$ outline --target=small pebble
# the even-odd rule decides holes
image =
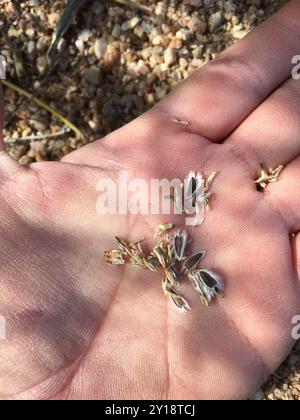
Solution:
[[[95,48],[95,54],[96,56],[99,60],[103,58],[107,50],[107,43],[106,39],[102,37],[102,38],[97,39],[95,43],[94,50]]]
[[[78,35],[77,39],[80,41],[84,42],[84,43],[88,42],[90,38],[92,35],[92,31],[88,29],[85,29],[81,31],[80,32]]]
[[[173,48],[167,48],[164,53],[164,62],[169,66],[175,63],[177,58],[176,50]]]
[[[34,51],[35,49],[35,42],[33,41],[29,41],[27,45],[27,51],[30,56]]]
[[[212,14],[209,19],[209,28],[211,33],[214,32],[221,26],[223,18],[222,19],[222,14],[221,12],[217,12],[213,14]]]
[[[97,86],[98,85],[100,84],[101,80],[100,70],[98,67],[94,66],[92,66],[86,71],[84,75],[86,80],[93,85]]]
[[[37,68],[40,74],[43,75],[48,67],[48,62],[46,57],[44,56],[40,56],[42,57],[38,57],[37,62]]]
[[[197,17],[195,16],[191,18],[191,19],[188,23],[188,28],[194,33],[204,34],[205,33],[207,28],[207,24]]]

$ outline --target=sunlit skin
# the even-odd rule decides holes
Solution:
[[[0,398],[59,399],[133,399],[248,398],[287,355],[293,344],[291,333],[293,316],[300,313],[300,236],[296,234],[300,229],[300,117],[300,81],[291,79],[292,57],[299,52],[300,20],[300,2],[292,1],[276,15],[247,37],[179,86],[154,109],[116,132],[65,157],[62,162],[40,162],[23,168],[3,151],[0,157],[0,314],[7,319],[7,340],[0,342]],[[203,226],[189,230],[195,250],[204,249],[208,252],[200,265],[222,274],[225,284],[225,296],[206,309],[187,280],[181,290],[192,306],[192,312],[180,315],[168,302],[161,289],[161,275],[127,267],[111,267],[104,263],[103,252],[115,246],[114,235],[132,241],[147,237],[149,246],[160,224],[174,222],[158,216],[103,216],[96,212],[97,182],[104,177],[118,178],[119,170],[128,171],[130,178],[154,179],[183,177],[192,169],[207,175],[219,171],[212,188],[215,196]],[[286,165],[277,182],[269,184],[264,192],[258,192],[255,184],[262,161],[269,168]],[[184,227],[184,218],[174,220],[179,229]],[[191,124],[185,125],[173,122],[174,116]]]

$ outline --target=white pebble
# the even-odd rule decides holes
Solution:
[[[29,41],[27,45],[27,50],[28,54],[30,54],[31,55],[34,51],[35,49],[35,45],[34,41]]]
[[[85,46],[83,41],[78,39],[75,41],[75,45],[77,49],[80,53],[83,53],[84,51]]]
[[[88,41],[92,34],[92,31],[88,29],[85,29],[81,31],[80,32],[78,35],[77,39],[83,42],[88,42]]]
[[[140,21],[140,18],[136,16],[131,19],[130,20],[128,23],[128,27],[131,29],[135,28]]]
[[[96,57],[100,60],[105,54],[107,50],[107,42],[105,38],[103,37],[98,39],[97,39],[95,43],[95,53]]]
[[[188,28],[194,33],[204,34],[207,26],[205,22],[195,16],[193,16],[189,22],[188,24]]]
[[[31,39],[33,39],[35,35],[35,30],[33,29],[30,29],[26,30],[26,35]]]
[[[155,10],[155,14],[159,16],[165,16],[167,12],[167,7],[165,3],[164,5],[164,3],[160,1],[156,6]]]
[[[167,48],[164,53],[164,61],[167,65],[171,65],[175,63],[177,58],[176,52],[174,48]]]
[[[148,67],[143,60],[139,60],[136,66],[135,67],[135,73],[138,75],[146,76],[149,72],[149,68]]]

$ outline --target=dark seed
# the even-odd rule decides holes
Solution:
[[[200,273],[201,278],[203,282],[204,282],[206,286],[212,289],[216,287],[216,282],[215,278],[210,275],[207,271],[202,270]]]
[[[206,253],[205,251],[202,251],[189,257],[187,259],[184,263],[184,268],[189,271],[196,268],[199,263],[204,257]]]

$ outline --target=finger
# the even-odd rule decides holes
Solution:
[[[1,82],[0,83],[0,151],[3,151],[4,149],[3,132],[4,111],[4,103],[3,94],[3,90]]]
[[[299,49],[300,21],[300,1],[292,1],[291,2],[239,43],[230,48],[217,59],[196,73],[186,81],[181,84],[166,98],[158,105],[163,111],[191,122],[194,131],[216,142],[222,141],[277,87],[290,77],[292,69],[292,58]]]
[[[300,157],[298,157],[285,168],[279,180],[275,183],[269,185],[266,196],[274,207],[282,216],[288,225],[291,233],[300,231],[300,194],[299,190],[300,180]]]
[[[296,80],[290,79],[250,115],[231,136],[227,142],[237,146],[244,156],[248,156],[248,160],[255,171],[260,163],[263,162],[268,166],[275,167],[281,164],[286,164],[295,158],[300,154],[300,82]]]

